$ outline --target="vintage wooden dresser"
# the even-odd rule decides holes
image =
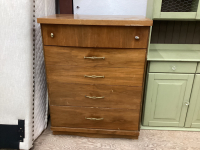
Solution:
[[[138,138],[140,127],[141,102],[143,91],[143,85],[146,62],[146,58],[150,27],[153,21],[141,16],[97,16],[75,15],[55,15],[42,18],[38,18],[38,23],[41,23],[44,48],[45,61],[50,103],[51,127],[53,134],[69,134],[94,137],[111,137],[134,138]]]

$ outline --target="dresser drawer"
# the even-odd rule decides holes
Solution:
[[[56,106],[50,106],[51,118],[51,125],[54,127],[61,127],[82,128],[98,129],[123,130],[138,130],[139,126],[139,120],[140,108],[129,110],[131,109],[108,109],[92,108],[74,107],[70,107],[62,106],[64,107]]]
[[[115,68],[87,67],[79,67],[56,65],[46,65],[46,66],[47,77],[48,83],[53,82],[73,83],[88,84],[94,84],[115,85],[136,86],[143,86],[143,82],[144,66],[139,66],[136,68]]]
[[[94,85],[74,84],[66,84],[62,83],[50,82],[48,88],[50,99],[50,105],[58,105],[62,106],[63,105],[74,106],[95,107],[113,108],[128,109],[133,109],[139,107],[141,102],[142,91],[142,87],[138,87],[118,86]]]
[[[197,69],[196,73],[200,73],[200,63],[198,63]]]
[[[65,47],[45,46],[44,47],[45,53],[45,57],[46,65],[68,65],[75,66],[80,67],[78,66],[87,67],[115,67],[120,68],[118,67],[138,68],[138,66],[144,66],[146,58],[146,49],[109,49],[89,48],[83,48]]]
[[[164,72],[169,73],[167,72],[174,73],[172,72],[177,73],[195,73],[196,71],[197,63],[193,62],[150,62],[150,67],[149,72]]]
[[[68,25],[58,25],[42,24],[42,28],[43,40],[44,45],[65,46],[83,47],[87,47],[118,48],[147,48],[149,31],[149,27],[143,26],[127,26],[90,26],[84,25],[80,26]],[[139,39],[134,38],[138,35]]]

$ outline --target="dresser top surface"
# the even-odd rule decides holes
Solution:
[[[119,15],[80,15],[74,14],[76,15],[70,14],[57,14],[49,16],[48,16],[41,18],[37,18],[37,22],[43,24],[61,24],[80,25],[92,25],[109,26],[152,26],[153,22],[152,20],[147,18],[143,16]]]

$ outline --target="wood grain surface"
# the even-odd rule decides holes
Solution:
[[[81,47],[92,47],[113,48],[147,48],[149,32],[149,27],[127,26],[128,27],[114,26],[85,26],[63,25],[42,24],[42,28],[43,40],[44,45],[64,46]],[[139,40],[135,40],[135,36],[139,36],[140,38]],[[54,37],[52,38],[50,33],[54,33]]]
[[[54,15],[48,16],[41,18],[37,18],[37,22],[43,24],[62,24],[81,25],[94,25],[111,26],[151,26],[153,25],[153,21],[143,16],[119,15],[83,15],[73,14],[75,15],[67,14],[56,14]]]
[[[38,22],[42,24],[42,31],[44,47],[46,70],[50,101],[50,110],[53,134],[68,134],[92,137],[103,137],[138,138],[140,126],[141,100],[143,89],[144,71],[146,64],[146,51],[148,44],[150,26],[152,25],[152,21],[144,17],[130,16],[98,16],[76,15],[55,15],[42,18],[38,18]],[[88,59],[88,57],[100,57],[105,59]],[[90,78],[96,76],[104,78]],[[163,37],[159,40],[164,40]]]
[[[131,109],[135,109],[140,106],[141,99],[142,95],[142,87],[138,87],[118,86],[94,85],[76,84],[68,84],[53,82],[51,82],[48,89],[50,98],[50,105],[65,106],[76,106],[97,107],[110,108]],[[104,97],[105,98],[97,99],[87,98],[86,96]]]
[[[144,66],[138,66],[138,68],[110,68],[90,67],[80,67],[66,66],[56,65],[58,66],[50,65],[46,65],[46,67],[47,79],[48,83],[53,82],[73,83],[90,84],[94,84],[115,85],[136,86],[143,86],[143,82]],[[104,78],[91,78],[85,77],[85,75],[90,76],[94,75],[99,76],[104,76]]]
[[[129,68],[139,68],[144,66],[146,58],[146,49],[112,49],[92,48],[86,48],[66,47],[46,46],[44,46],[45,56],[45,61],[46,65],[67,65],[81,67],[98,67]],[[105,59],[84,59],[84,57],[93,57],[91,56],[100,57],[105,57]]]
[[[130,110],[126,109],[115,109],[91,108],[93,107],[88,108],[80,107],[54,106],[50,106],[50,110],[52,123],[52,127],[63,127],[80,128],[97,129],[118,130],[128,130],[137,131],[139,126],[138,120],[139,118],[139,114],[140,108]],[[86,118],[103,118],[103,120],[89,120]]]
[[[134,139],[138,139],[139,133],[138,131],[130,131],[135,133],[133,134],[135,135],[130,136],[126,135],[118,135],[114,133],[110,134],[101,134],[97,133],[99,134],[89,133],[75,132],[71,132],[57,131],[53,131],[53,135],[72,135],[85,137],[96,138],[119,138]]]
[[[60,132],[67,132],[80,133],[80,132],[84,133],[97,134],[97,133],[107,135],[114,134],[119,135],[134,136],[139,135],[139,132],[137,131],[121,130],[111,130],[97,129],[81,128],[76,128],[60,127],[51,127],[52,132],[53,131]]]

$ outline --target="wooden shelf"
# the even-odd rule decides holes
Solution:
[[[151,44],[147,59],[149,61],[193,61],[200,62],[200,45],[198,44]]]
[[[188,51],[172,50],[151,50],[148,55],[148,56],[147,60],[150,61],[195,61],[200,62],[200,51]]]

